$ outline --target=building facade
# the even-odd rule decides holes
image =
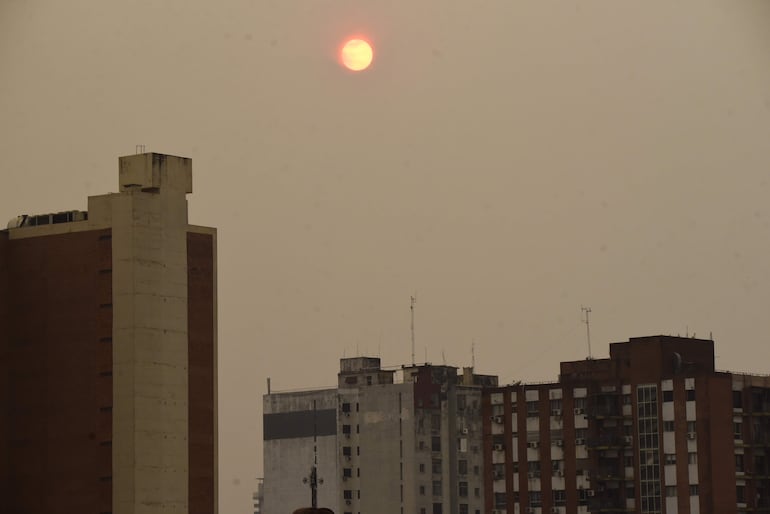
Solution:
[[[337,388],[318,391],[266,394],[264,400],[265,514],[276,514],[307,506],[311,494],[303,481],[315,461],[323,484],[319,486],[318,504],[343,514],[377,514],[406,513],[429,514],[480,514],[484,507],[481,407],[481,386],[497,384],[496,377],[475,375],[467,368],[460,375],[455,367],[430,365],[406,366],[397,371],[381,369],[379,358],[342,358]]]
[[[17,217],[0,234],[0,494],[3,512],[11,514],[61,513],[128,514],[209,514],[217,511],[216,278],[216,230],[187,224],[187,194],[192,192],[191,160],[148,152],[119,159],[119,193],[88,198],[88,212],[76,211],[46,215]]]
[[[714,371],[714,341],[656,335],[610,345],[610,358],[562,363],[559,382],[543,384],[517,384],[485,390],[483,404],[486,504],[486,513],[561,514],[584,512],[658,514],[722,514],[769,511],[770,473],[766,453],[770,448],[770,381],[765,377]]]

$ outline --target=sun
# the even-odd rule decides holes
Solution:
[[[346,40],[341,50],[340,55],[342,64],[351,71],[363,71],[369,67],[373,58],[373,49],[369,42],[363,39],[357,38]]]

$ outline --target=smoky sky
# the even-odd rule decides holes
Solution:
[[[0,5],[0,204],[6,216],[86,208],[86,196],[117,190],[117,158],[144,144],[147,150],[191,157],[195,171],[189,221],[219,228],[219,356],[221,512],[248,512],[255,477],[261,476],[261,398],[268,375],[277,390],[333,385],[341,356],[375,355],[391,366],[411,361],[409,297],[416,294],[416,358],[438,363],[469,366],[473,341],[477,371],[501,375],[501,381],[555,379],[559,361],[586,358],[587,346],[580,306],[592,307],[592,354],[606,357],[609,342],[662,333],[716,338],[717,368],[769,373],[770,241],[770,3],[763,0],[610,1],[458,0],[407,2],[329,0],[197,1],[1,0]],[[373,68],[355,75],[339,67],[336,52],[346,36],[363,33],[374,43]]]

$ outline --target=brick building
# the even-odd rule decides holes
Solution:
[[[657,336],[631,339],[627,342],[610,344],[610,358],[561,363],[559,382],[540,384],[517,384],[485,390],[483,399],[486,505],[486,513],[560,514],[585,512],[659,514],[723,514],[770,511],[770,380],[765,377],[714,371],[714,341],[679,337]]]
[[[10,514],[107,514],[161,513],[168,514],[210,514],[217,511],[216,356],[217,332],[216,303],[216,230],[188,224],[186,195],[193,191],[190,159],[150,153],[119,158],[119,193],[90,197],[87,210],[15,218],[0,234],[0,493],[2,512]]]

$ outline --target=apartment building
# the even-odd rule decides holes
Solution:
[[[485,442],[485,513],[556,514],[588,512],[658,514],[716,514],[770,511],[770,473],[766,453],[770,446],[770,382],[767,377],[717,372],[714,366],[714,342],[710,340],[655,335],[610,345],[610,358],[562,363],[558,382],[538,384],[516,384],[484,390],[483,415]]]
[[[188,224],[186,195],[192,192],[191,160],[152,152],[119,158],[119,193],[89,197],[87,211],[16,216],[0,234],[0,488],[2,512],[12,514],[108,514],[210,514],[217,511],[216,280],[216,230]]]
[[[459,373],[455,367],[426,365],[404,366],[397,370],[382,368],[378,358],[358,357],[342,359],[336,389],[268,394],[264,397],[265,514],[288,512],[309,504],[310,494],[306,482],[313,464],[319,477],[318,504],[343,514],[379,514],[406,513],[429,514],[482,514],[484,505],[481,398],[482,386],[497,386],[497,377],[474,374],[469,367]]]

